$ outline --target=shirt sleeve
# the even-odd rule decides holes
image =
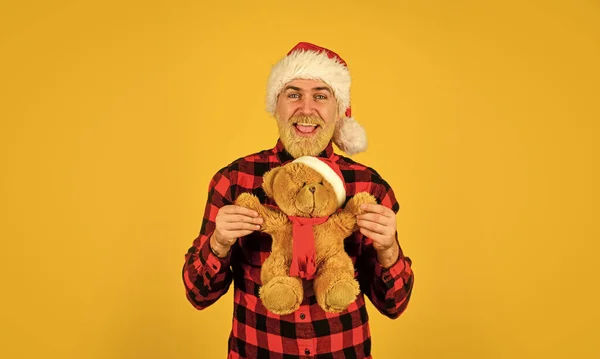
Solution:
[[[185,261],[182,271],[182,276],[187,298],[194,307],[199,310],[205,309],[211,305],[227,292],[231,284],[233,275],[230,266],[230,253],[224,258],[219,258],[211,251],[209,240],[215,229],[215,221],[218,211],[222,206],[232,204],[231,197],[231,182],[229,178],[227,169],[222,169],[210,180],[207,202],[200,232],[185,256]]]
[[[391,267],[387,268],[382,267],[377,258],[377,253],[373,246],[372,240],[357,231],[354,235],[360,236],[359,240],[362,244],[362,250],[357,260],[358,278],[361,288],[380,313],[392,319],[398,318],[405,310],[409,302],[413,288],[414,276],[412,269],[412,260],[404,254],[396,233],[396,238],[399,248],[399,258]],[[399,207],[392,190],[384,181],[381,185],[377,183],[373,194],[377,197],[379,203],[391,209],[397,214]]]

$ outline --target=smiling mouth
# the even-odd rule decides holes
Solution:
[[[315,133],[320,126],[316,124],[300,123],[295,123],[294,126],[296,130],[296,132],[300,134],[309,135]]]

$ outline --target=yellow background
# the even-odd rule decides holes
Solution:
[[[598,123],[600,116],[600,4],[596,1],[339,1],[266,2],[142,1],[12,1],[0,3],[0,60],[1,252],[0,358],[224,358],[232,313],[231,291],[211,308],[199,313],[186,301],[180,274],[185,254],[200,228],[209,178],[222,166],[243,155],[275,145],[276,127],[264,110],[264,91],[270,66],[299,41],[310,41],[332,48],[349,62],[353,78],[353,113],[369,133],[370,149],[354,158],[375,168],[393,185],[402,208],[398,217],[401,245],[414,261],[416,280],[412,301],[404,315],[394,321],[381,317],[371,307],[374,358],[599,358],[598,257],[599,224]]]

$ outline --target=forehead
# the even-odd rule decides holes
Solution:
[[[289,86],[300,88],[301,90],[308,91],[315,89],[319,89],[326,88],[330,90],[331,92],[331,87],[325,83],[319,80],[305,79],[295,79],[285,84],[284,89],[288,87]]]

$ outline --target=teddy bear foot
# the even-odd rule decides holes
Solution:
[[[355,279],[348,279],[346,280],[342,280],[334,284],[329,290],[325,292],[321,299],[321,305],[326,312],[338,313],[346,309],[350,304],[356,300],[356,297],[359,293],[359,286]]]
[[[303,288],[299,278],[283,277],[275,277],[259,289],[259,295],[265,307],[270,311],[276,314],[283,315],[292,313],[298,309],[303,299]]]

